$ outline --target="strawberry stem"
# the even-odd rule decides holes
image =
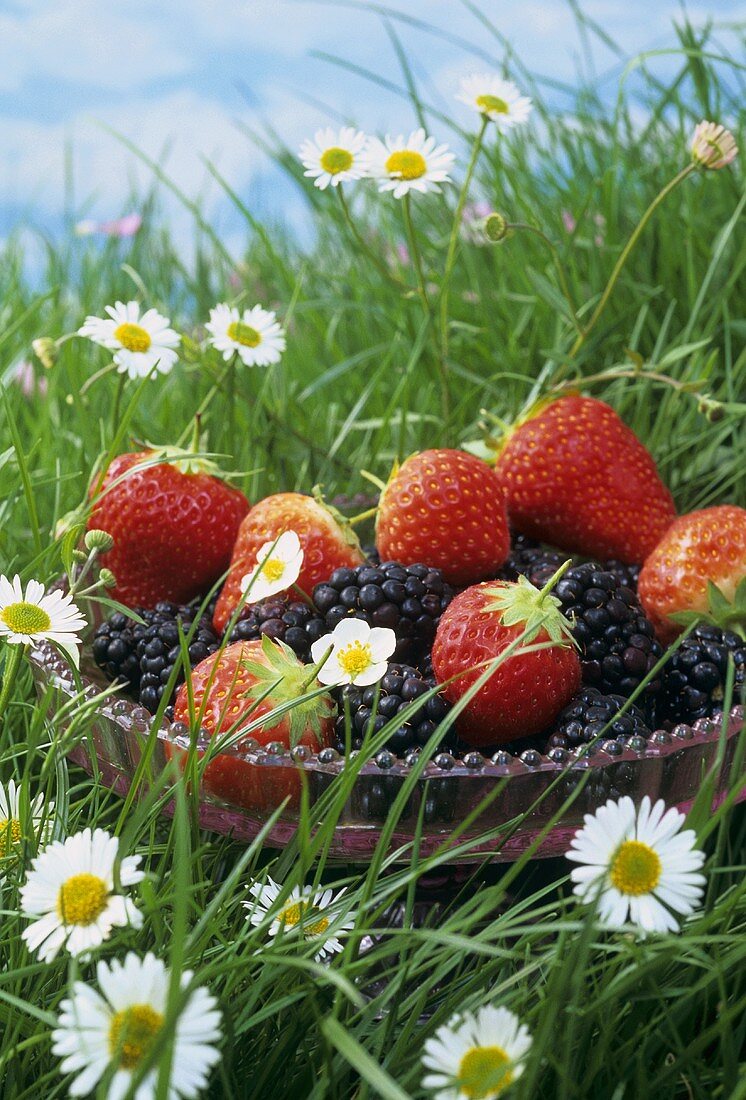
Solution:
[[[543,600],[550,592],[561,578],[573,564],[573,559],[571,558],[563,563],[546,583],[540,591],[540,598]]]
[[[347,521],[353,527],[376,515],[379,506],[377,505],[355,516],[348,518]]]

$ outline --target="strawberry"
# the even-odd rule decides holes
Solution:
[[[193,709],[190,713],[188,686],[181,684],[174,707],[174,721],[190,724],[191,713],[195,715],[200,726],[213,736],[236,731],[261,719],[275,708],[298,699],[320,687],[310,666],[302,664],[288,647],[265,636],[262,640],[235,643],[203,660],[192,673]],[[217,755],[204,769],[203,786],[206,791],[229,803],[248,809],[273,809],[288,796],[292,806],[298,806],[301,787],[299,772],[292,766],[253,766],[240,758],[241,740],[230,750]],[[334,704],[330,694],[323,692],[254,728],[246,735],[264,745],[277,741],[289,749],[303,744],[315,752],[331,742],[334,725]],[[172,745],[171,754],[182,756]]]
[[[354,532],[339,514],[314,497],[289,492],[272,495],[256,503],[242,522],[233,550],[229,573],[214,612],[213,625],[219,632],[223,630],[243,595],[240,581],[257,565],[257,552],[285,532],[293,531],[298,535],[303,553],[303,563],[296,585],[310,595],[315,585],[327,579],[337,567],[355,567],[363,561],[363,555]]]
[[[680,633],[681,627],[670,620],[669,616],[686,612],[706,612],[710,603],[709,583],[714,584],[729,602],[734,599],[738,585],[746,576],[746,510],[733,505],[720,505],[683,515],[674,521],[645,562],[639,578],[638,591],[644,610],[653,623],[661,640],[668,643]]]
[[[492,660],[504,657],[466,705],[456,723],[459,735],[468,745],[481,747],[535,734],[547,728],[580,687],[582,666],[572,641],[570,624],[561,613],[559,600],[549,592],[564,569],[564,565],[540,592],[523,576],[516,582],[485,582],[469,587],[454,598],[440,620],[431,657],[437,680],[444,685],[443,693],[448,701],[455,705],[484,674]],[[529,653],[520,651],[531,644],[545,647]],[[516,650],[503,657],[510,645],[520,638]]]
[[[376,544],[382,559],[396,561],[406,565],[422,562],[440,569],[450,584],[465,585],[495,575],[507,557],[510,543],[504,494],[498,478],[488,464],[465,452],[453,449],[425,450],[411,456],[393,474],[381,496],[376,520]]]
[[[628,563],[642,563],[676,515],[671,494],[660,478],[653,457],[609,405],[592,398],[573,395],[555,399],[511,431],[496,462],[496,471],[506,489],[511,525],[519,532],[561,548],[603,560],[615,559]]]
[[[129,607],[153,608],[160,600],[182,605],[207,592],[226,570],[240,524],[250,505],[242,493],[221,480],[214,465],[171,447],[120,455],[112,461],[95,496],[87,528],[105,530],[115,539],[113,548],[101,556],[101,563],[113,571],[117,583],[112,596]],[[161,456],[168,461],[156,461]]]

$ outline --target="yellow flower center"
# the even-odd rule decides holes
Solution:
[[[145,353],[150,347],[152,342],[150,334],[141,326],[130,322],[126,322],[118,326],[114,332],[114,338],[126,349],[132,352]]]
[[[279,918],[280,922],[290,927],[294,926],[302,922],[301,932],[306,938],[320,936],[329,928],[329,921],[321,915],[318,919],[314,919],[315,915],[322,913],[317,907],[306,901],[300,901],[292,904],[284,909],[280,914]],[[313,919],[311,924],[308,919],[309,915]]]
[[[331,175],[335,175],[350,168],[353,163],[353,156],[348,150],[338,147],[332,147],[325,150],[321,156],[320,161],[321,166],[325,171]]]
[[[47,612],[35,604],[23,601],[7,605],[0,614],[0,620],[12,631],[19,634],[34,635],[50,629],[51,619]]]
[[[344,672],[352,677],[358,675],[367,669],[372,662],[372,655],[369,645],[355,641],[339,651],[338,658],[339,663]]]
[[[261,572],[268,581],[275,582],[281,579],[285,571],[286,563],[278,558],[267,558],[262,565]]]
[[[0,858],[5,857],[16,844],[18,844],[22,837],[21,824],[18,819],[0,819]]]
[[[108,1037],[110,1054],[118,1059],[119,1067],[126,1070],[134,1070],[149,1051],[163,1023],[163,1016],[147,1004],[135,1004],[115,1014],[111,1020]]]
[[[650,893],[660,881],[662,866],[659,856],[651,847],[637,840],[629,840],[622,843],[613,860],[610,869],[610,882],[620,893],[631,896],[638,896]]]
[[[64,924],[86,926],[94,922],[105,909],[109,891],[107,886],[102,879],[95,875],[85,872],[69,877],[60,888],[57,901],[57,913]]]
[[[393,176],[397,176],[405,180],[410,180],[422,177],[427,171],[426,161],[419,152],[408,150],[401,150],[391,154],[385,162],[386,171]]]
[[[499,97],[488,94],[477,96],[476,104],[480,111],[487,113],[492,112],[507,114],[509,113],[509,106],[507,102]]]
[[[251,326],[239,321],[235,321],[228,326],[227,333],[228,337],[241,345],[254,348],[258,346],[261,342],[261,335],[256,329]]]
[[[504,1049],[498,1046],[481,1046],[470,1048],[460,1060],[458,1075],[458,1083],[460,1091],[472,1100],[487,1100],[502,1093],[513,1081],[513,1075],[510,1071],[510,1058]]]

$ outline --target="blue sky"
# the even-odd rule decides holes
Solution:
[[[315,0],[35,0],[0,0],[0,237],[21,219],[50,230],[59,226],[67,200],[73,217],[111,218],[125,211],[131,186],[148,184],[150,175],[101,125],[123,132],[154,159],[165,162],[168,173],[190,196],[201,195],[208,216],[236,232],[218,188],[209,184],[202,157],[213,159],[232,186],[258,211],[294,214],[287,191],[277,186],[269,164],[238,129],[237,121],[258,129],[267,121],[293,148],[334,112],[371,130],[406,130],[412,118],[400,99],[312,55],[324,50],[400,83],[397,62],[382,19],[362,3],[320,3]],[[481,0],[481,7],[534,72],[571,82],[580,54],[579,39],[567,0]],[[582,6],[628,54],[673,44],[671,22],[682,10],[673,0],[587,0]],[[467,49],[396,22],[425,94],[454,113],[464,110],[451,98],[461,76],[489,67]],[[499,64],[504,53],[460,0],[382,0],[379,5],[424,20],[489,52]],[[746,20],[744,0],[710,0],[686,6],[691,20]],[[597,50],[597,66],[613,93],[620,70],[609,51]],[[186,231],[185,215],[171,202],[166,211],[178,231]],[[66,149],[72,160],[72,192],[66,189]]]

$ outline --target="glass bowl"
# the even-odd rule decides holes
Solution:
[[[612,797],[628,794],[638,801],[646,794],[686,811],[690,808],[706,775],[717,766],[713,799],[719,803],[739,778],[730,774],[744,722],[743,707],[733,707],[727,723],[706,719],[655,733],[639,752],[609,740],[549,757],[529,748],[516,757],[503,751],[488,759],[474,750],[460,759],[441,751],[430,762],[409,763],[384,750],[360,765],[335,827],[329,858],[352,863],[370,859],[395,799],[406,784],[410,789],[390,840],[390,850],[407,849],[419,832],[419,849],[424,855],[451,846],[455,861],[477,862],[486,854],[499,861],[515,860],[542,835],[534,855],[541,858],[563,854],[584,816]],[[268,847],[284,847],[296,831],[303,773],[310,806],[323,815],[329,801],[324,796],[349,764],[331,747],[314,754],[302,745],[290,752],[277,742],[263,747],[250,740],[213,758],[204,775],[199,793],[199,816],[202,827],[246,842],[254,839],[285,796],[289,802],[263,841]],[[91,734],[72,747],[70,758],[122,796],[127,794],[146,750],[150,755],[146,773],[148,783],[156,782],[174,758],[181,759],[191,743],[186,727],[164,721],[157,727],[150,712],[128,699],[113,696],[95,705]],[[57,723],[60,705],[77,694],[70,668],[52,647],[42,642],[29,655],[38,693]],[[80,660],[84,695],[93,700],[108,686],[85,646]],[[202,754],[210,736],[201,732],[195,748]],[[163,812],[173,813],[172,801]]]

